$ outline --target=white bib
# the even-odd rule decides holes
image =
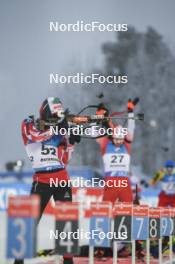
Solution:
[[[58,148],[52,145],[49,145],[43,144],[40,142],[36,142],[38,143],[32,143],[27,145],[26,148],[27,153],[30,160],[32,164],[32,166],[35,170],[44,168],[46,167],[50,169],[53,167],[62,167],[63,165],[62,161],[58,159]]]
[[[120,171],[128,173],[130,169],[130,155],[126,153],[107,153],[103,156],[105,172],[120,172]]]
[[[161,182],[162,190],[167,194],[175,194],[175,182]]]

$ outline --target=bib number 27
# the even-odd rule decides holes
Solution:
[[[119,164],[122,163],[123,159],[124,159],[124,155],[112,155],[111,158],[111,163],[113,164],[117,164],[115,163]]]

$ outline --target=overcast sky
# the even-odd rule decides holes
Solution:
[[[0,89],[1,93],[0,98],[1,144],[0,159],[0,163],[10,160],[26,157],[22,144],[20,132],[20,124],[22,119],[29,114],[36,113],[42,100],[49,95],[53,95],[53,89],[49,84],[49,80],[48,76],[50,72],[59,72],[63,73],[72,69],[74,65],[84,71],[95,66],[99,66],[103,59],[100,48],[100,45],[104,42],[114,40],[114,33],[104,32],[106,33],[53,33],[49,32],[49,21],[57,21],[61,23],[74,23],[78,20],[83,20],[85,23],[93,21],[98,21],[104,23],[126,23],[134,26],[141,31],[145,31],[148,26],[152,26],[163,35],[166,42],[175,54],[174,14],[175,6],[175,1],[169,0],[132,0],[93,0],[89,1],[75,0],[71,1],[65,0],[0,0]]]

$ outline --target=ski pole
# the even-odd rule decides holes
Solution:
[[[117,264],[118,256],[118,245],[117,241],[114,241],[113,244],[113,264]]]
[[[170,242],[169,247],[170,255],[169,253],[170,263],[173,263],[173,238],[171,234],[169,238],[169,244]]]
[[[146,264],[150,264],[150,241],[148,238],[146,241]]]
[[[94,264],[94,248],[95,247],[91,246],[89,248],[89,264]]]
[[[162,238],[159,238],[159,243],[158,241],[159,245],[159,264],[162,264]]]
[[[135,254],[136,250],[136,241],[134,240],[130,243],[132,243],[132,264],[135,264],[136,262]]]

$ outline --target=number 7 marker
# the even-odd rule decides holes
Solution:
[[[144,205],[133,206],[133,217],[132,234],[132,239],[135,240],[147,240],[149,237],[149,210],[148,206]]]

